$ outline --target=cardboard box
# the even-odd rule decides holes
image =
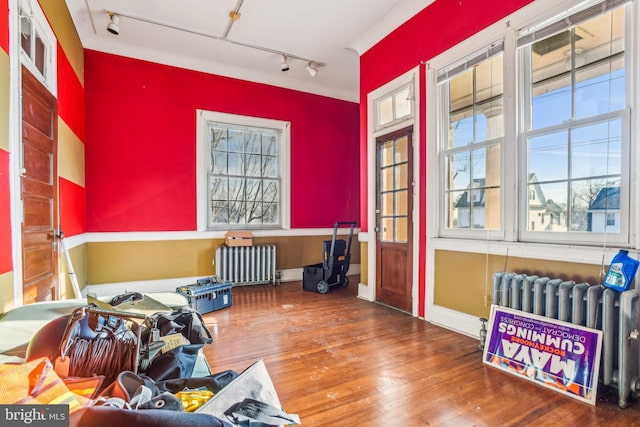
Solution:
[[[225,244],[230,247],[252,246],[252,240],[253,236],[251,231],[230,231],[225,234]]]

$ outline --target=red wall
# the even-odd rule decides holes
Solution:
[[[82,142],[85,138],[85,117],[84,90],[64,51],[58,42],[57,49],[57,73],[58,95],[58,114]]]
[[[0,148],[0,275],[13,270],[12,263],[12,255],[11,251],[12,245],[10,212],[9,181],[9,154]]]
[[[8,18],[8,0],[0,0],[0,46],[7,54],[9,51],[9,41]]]
[[[432,95],[425,92],[425,66],[421,62],[429,60],[511,13],[531,2],[533,0],[437,0],[393,32],[361,56],[360,65],[360,132],[361,166],[360,184],[361,198],[360,223],[363,231],[368,230],[367,217],[367,200],[366,196],[368,187],[367,174],[367,94],[420,64],[420,85],[422,92],[420,96],[419,116],[421,125],[425,124],[426,110],[426,98]],[[422,203],[419,209],[420,218],[419,249],[419,302],[418,315],[423,317],[425,313],[424,301],[426,272],[424,263],[426,247],[426,219],[429,212],[426,206],[427,165],[426,152],[426,127],[432,124],[427,123],[421,128],[419,137],[420,155],[420,199]]]
[[[63,178],[59,178],[59,195],[60,217],[60,225],[66,237],[84,233],[86,229],[86,218],[85,213],[86,203],[85,188]]]
[[[82,142],[85,138],[85,116],[84,89],[61,46],[58,43],[57,53],[58,114],[59,116]],[[66,237],[86,232],[86,211],[85,188],[60,176],[59,181],[59,210],[60,214],[59,223]],[[85,168],[84,164],[74,167]]]
[[[291,121],[291,224],[293,228],[330,227],[337,220],[356,220],[359,211],[358,104],[250,82],[192,71],[93,51],[85,51],[85,66],[87,231],[141,231],[196,230],[196,184],[195,171],[196,109],[201,109]]]
[[[12,271],[12,255],[11,251],[12,245],[10,212],[9,159],[9,153],[0,148],[0,274]],[[0,46],[8,55],[9,49],[8,10],[8,0],[0,0]],[[8,138],[8,129],[4,129],[2,138]],[[8,76],[1,77],[8,80]]]

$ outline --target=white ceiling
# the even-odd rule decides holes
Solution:
[[[359,101],[359,56],[397,27],[435,0],[151,0],[66,0],[69,9],[84,48],[253,81],[354,101]],[[290,71],[279,71],[283,58],[278,54],[235,44],[247,44],[308,59],[322,64],[316,77],[311,77],[305,69],[306,62],[289,58]],[[161,25],[121,16],[119,36],[105,30],[109,20],[108,10],[161,23]],[[232,43],[221,39],[230,21],[229,13],[239,5],[240,18],[231,25],[227,38]]]

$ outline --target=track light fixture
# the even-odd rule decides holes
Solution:
[[[119,16],[113,13],[114,12],[109,12],[110,20],[110,21],[107,25],[107,31],[108,31],[113,34],[118,35],[119,33]]]
[[[315,67],[314,67],[312,62],[310,60],[305,67],[306,71],[308,72],[311,77],[315,77],[317,75],[318,71],[319,70]]]
[[[311,77],[315,77],[318,72],[318,68],[327,65],[317,61],[281,51],[269,48],[231,40],[224,36],[220,36],[202,32],[160,21],[140,16],[130,14],[120,11],[104,10],[110,16],[110,21],[107,25],[107,29],[111,34],[119,35],[119,20],[122,17],[184,32],[213,39],[224,42],[282,56],[283,60],[280,65],[280,71],[285,72],[291,68],[287,60],[292,59],[303,61],[307,64],[305,68]],[[239,15],[239,8],[243,0],[239,0],[238,5],[235,11],[230,12],[231,23],[238,19]]]
[[[287,55],[283,55],[283,62],[282,62],[280,67],[281,71],[285,72],[289,70],[290,68],[290,67],[287,61]]]

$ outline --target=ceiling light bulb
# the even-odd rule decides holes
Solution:
[[[108,31],[113,34],[118,35],[119,33],[119,16],[114,14],[111,12],[109,12],[110,17],[110,21],[107,26],[107,31]]]
[[[283,61],[281,64],[281,71],[285,72],[289,70],[290,69],[289,65],[287,61],[287,55],[283,56]]]
[[[318,71],[318,69],[314,67],[313,68],[312,62],[309,62],[306,66],[305,68],[311,77],[315,77],[317,75]]]

